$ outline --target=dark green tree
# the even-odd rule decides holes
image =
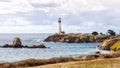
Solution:
[[[103,35],[102,31],[100,34],[101,35]]]
[[[98,35],[98,32],[94,31],[93,33],[92,31],[92,35]]]
[[[116,34],[113,30],[109,30],[107,31],[110,36],[116,36]]]

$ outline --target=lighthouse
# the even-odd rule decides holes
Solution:
[[[60,35],[62,31],[60,30],[62,30],[61,25],[61,18],[58,19],[59,27],[59,33]]]

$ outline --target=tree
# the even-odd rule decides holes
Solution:
[[[103,35],[102,31],[100,34],[101,35]]]
[[[65,34],[65,31],[61,31],[62,34]]]
[[[92,31],[92,35],[98,35],[98,32],[94,31],[93,33]]]
[[[105,36],[105,33],[104,35],[101,31],[100,34],[101,36]]]
[[[113,30],[109,30],[107,31],[110,36],[116,36],[116,34]]]

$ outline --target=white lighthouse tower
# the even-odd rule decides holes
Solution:
[[[61,25],[61,18],[58,19],[59,27],[59,33],[60,35],[62,31],[60,30],[62,30]]]

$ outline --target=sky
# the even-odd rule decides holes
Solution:
[[[119,33],[120,29],[120,1],[118,0],[0,0],[0,33],[57,33],[58,31],[58,18],[61,17],[62,21],[62,30],[66,32],[67,33],[86,33],[96,31],[106,33],[107,31],[107,30],[111,29],[118,33]]]

